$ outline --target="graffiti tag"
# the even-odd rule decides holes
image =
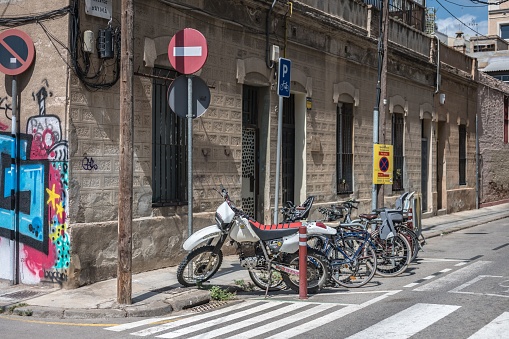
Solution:
[[[96,164],[95,163],[93,158],[91,157],[89,158],[85,156],[82,161],[82,165],[83,169],[91,171],[92,170],[96,170],[98,169],[98,165]]]

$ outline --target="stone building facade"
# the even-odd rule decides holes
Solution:
[[[133,273],[177,264],[184,254],[181,245],[188,233],[185,146],[185,121],[171,113],[166,102],[166,88],[177,75],[168,61],[168,44],[175,32],[187,27],[199,30],[207,38],[209,57],[199,74],[211,91],[211,103],[206,113],[193,121],[193,227],[197,229],[211,223],[221,198],[214,189],[223,184],[238,205],[266,224],[272,220],[275,187],[278,104],[275,62],[270,59],[271,46],[278,45],[281,56],[292,60],[291,97],[283,102],[283,148],[279,202],[303,202],[308,195],[316,196],[315,205],[328,204],[354,197],[362,202],[360,212],[370,211],[373,170],[373,115],[378,74],[377,49],[379,10],[358,1],[295,1],[177,0],[159,1],[135,1],[134,108]],[[26,225],[25,237],[9,239],[10,234],[23,233],[14,226],[0,235],[0,278],[26,283],[55,282],[71,288],[116,276],[119,173],[120,96],[117,75],[118,34],[121,0],[108,1],[112,6],[112,21],[85,13],[86,1],[51,0],[44,3],[20,0],[10,4],[0,4],[4,19],[27,16],[26,7],[35,12],[62,9],[62,13],[16,27],[31,36],[38,54],[30,70],[18,76],[20,85],[19,127],[29,155],[23,162],[38,164],[46,173],[37,187],[41,233]],[[381,108],[383,124],[380,143],[395,145],[395,184],[384,186],[385,203],[390,206],[403,191],[416,191],[422,195],[424,214],[448,213],[476,208],[476,140],[475,117],[479,110],[475,60],[437,43],[436,39],[394,18],[390,20],[386,96]],[[9,118],[11,76],[1,75],[0,88],[5,115],[0,118],[6,144],[12,137]],[[103,38],[112,32],[112,50],[98,44],[91,53],[82,51],[85,30]]]
[[[505,202],[509,201],[509,182],[507,170],[507,165],[509,149],[509,84],[496,80],[492,77],[483,73],[479,73],[480,77],[479,81],[480,85],[478,90],[479,118],[477,130],[479,145],[479,200],[480,206],[488,206],[497,203]]]

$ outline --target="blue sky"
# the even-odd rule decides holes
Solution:
[[[459,30],[463,31],[466,37],[475,36],[476,34],[471,28],[477,31],[481,35],[486,35],[488,30],[487,22],[488,16],[488,5],[484,5],[473,2],[469,0],[426,0],[426,7],[432,7],[436,9],[438,31],[454,38],[456,32]]]

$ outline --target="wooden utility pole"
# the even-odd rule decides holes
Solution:
[[[387,141],[386,136],[386,119],[388,99],[387,98],[387,73],[388,51],[388,40],[389,19],[389,0],[383,0],[382,21],[383,25],[382,28],[383,54],[381,76],[381,90],[379,108],[380,115],[379,124],[379,144],[386,144]],[[384,190],[384,185],[378,185],[378,206],[385,207],[384,200],[385,193]]]
[[[132,221],[133,189],[133,72],[133,20],[134,22],[133,0],[122,0],[121,9],[121,47],[120,94],[120,130],[119,153],[119,198],[118,221],[118,258],[117,281],[117,302],[121,304],[132,304]]]

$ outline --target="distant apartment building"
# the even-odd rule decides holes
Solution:
[[[509,2],[505,1],[500,1],[499,4],[488,5],[488,35],[498,36],[502,39],[509,41]]]

